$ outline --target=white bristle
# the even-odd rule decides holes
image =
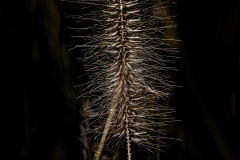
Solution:
[[[128,160],[131,160],[130,144],[135,143],[139,146],[146,149],[159,149],[159,140],[162,139],[160,130],[162,126],[170,122],[174,121],[170,116],[173,110],[162,106],[159,102],[160,99],[165,99],[170,95],[173,84],[170,80],[171,78],[170,73],[171,67],[167,66],[167,61],[172,62],[176,48],[167,47],[166,40],[161,38],[165,28],[171,28],[176,26],[170,25],[163,26],[163,22],[172,18],[171,16],[165,17],[160,17],[154,14],[156,9],[161,9],[157,0],[115,0],[103,1],[98,0],[94,1],[80,1],[77,3],[82,3],[83,8],[89,12],[84,15],[74,16],[83,24],[90,21],[92,25],[87,27],[93,34],[86,36],[88,40],[85,44],[79,46],[88,47],[84,60],[86,63],[85,67],[87,71],[91,73],[92,82],[88,87],[90,88],[89,95],[99,95],[92,100],[88,115],[93,121],[92,125],[94,129],[91,133],[95,133],[97,137],[101,137],[99,147],[95,155],[95,160],[99,159],[104,145],[119,148],[122,142],[126,142],[128,154]],[[168,1],[161,4],[172,4]],[[90,7],[94,7],[93,11]],[[81,31],[81,28],[76,29]]]

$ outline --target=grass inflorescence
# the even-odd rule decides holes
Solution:
[[[155,14],[161,7],[171,3],[170,1],[164,2],[153,0],[110,0],[106,1],[94,0],[91,1],[75,1],[81,4],[81,13],[85,13],[78,15],[71,15],[83,27],[71,28],[80,31],[81,35],[74,37],[82,40],[83,44],[79,44],[73,45],[73,48],[84,47],[85,54],[84,58],[86,71],[90,74],[91,81],[86,88],[90,90],[82,96],[88,95],[92,98],[90,106],[87,110],[87,114],[92,121],[91,125],[94,129],[90,132],[93,133],[95,138],[100,140],[98,148],[95,154],[95,160],[99,159],[103,148],[108,147],[120,148],[125,143],[128,155],[128,160],[131,160],[131,144],[134,143],[140,147],[147,150],[158,149],[166,144],[162,141],[166,136],[162,127],[175,120],[170,116],[174,110],[163,106],[158,102],[162,99],[168,98],[174,85],[171,81],[171,72],[174,68],[169,67],[168,63],[174,62],[174,54],[177,49],[169,47],[166,43],[166,39],[161,38],[164,33],[164,29],[175,27],[171,22],[171,16],[162,17]]]

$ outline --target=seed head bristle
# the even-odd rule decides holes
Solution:
[[[82,45],[75,45],[74,48],[79,47],[83,47],[88,48],[84,58],[86,70],[91,73],[92,83],[88,86],[89,90],[88,95],[96,95],[91,104],[91,110],[87,115],[94,120],[92,124],[94,128],[93,132],[98,137],[102,137],[100,144],[103,143],[100,148],[95,154],[100,156],[103,145],[119,148],[123,142],[126,142],[128,154],[128,160],[131,160],[130,143],[135,143],[140,147],[146,149],[159,149],[159,142],[166,134],[159,129],[169,122],[175,121],[171,117],[172,109],[166,108],[159,104],[159,100],[167,98],[170,95],[173,85],[170,74],[171,68],[166,65],[168,59],[167,55],[175,53],[175,48],[166,47],[166,41],[161,38],[165,28],[174,27],[174,25],[162,26],[164,20],[168,20],[172,17],[158,17],[153,14],[158,4],[156,0],[118,0],[98,1],[80,1],[82,8],[87,13],[73,17],[78,19],[80,23],[86,22],[92,25],[81,28],[90,31],[92,35],[81,36],[87,42]]]

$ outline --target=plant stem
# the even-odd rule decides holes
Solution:
[[[101,140],[98,146],[98,150],[95,152],[94,156],[94,160],[99,160],[103,149],[104,145],[108,132],[110,128],[111,122],[116,109],[115,109],[114,105],[110,110],[108,117],[106,121],[106,122],[103,133],[101,139]]]

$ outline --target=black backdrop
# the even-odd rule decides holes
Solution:
[[[81,61],[76,60],[80,55],[78,51],[70,53],[66,50],[69,42],[70,32],[66,27],[72,22],[62,17],[72,8],[72,4],[55,0],[13,0],[1,2],[1,109],[0,113],[1,123],[1,152],[0,157],[5,160],[12,159],[52,159],[56,160],[77,159],[83,159],[87,158],[85,150],[87,145],[80,137],[80,123],[82,119],[80,114],[83,102],[75,99],[79,94],[79,90],[74,90],[73,86],[83,82],[76,77],[84,73]],[[180,59],[178,59],[176,65],[179,71],[174,74],[174,79],[181,88],[176,88],[170,99],[170,104],[176,108],[176,118],[183,121],[169,125],[169,134],[183,141],[167,141],[172,146],[166,149],[166,153],[159,152],[149,153],[133,151],[133,159],[158,159],[185,160],[235,160],[240,159],[239,136],[240,62],[240,4],[237,0],[221,1],[202,1],[178,0],[173,12],[178,15],[176,19],[178,26],[177,30],[178,36],[182,41],[178,47]]]

